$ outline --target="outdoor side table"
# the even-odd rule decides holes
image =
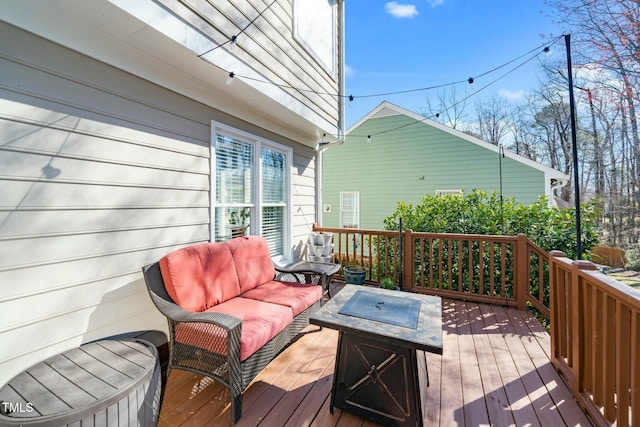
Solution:
[[[331,298],[330,285],[333,275],[338,272],[342,265],[335,263],[316,262],[306,261],[300,261],[283,267],[278,267],[278,271],[291,274],[299,283],[311,283],[311,276],[316,275],[320,275],[320,283],[317,283],[322,286],[323,294],[327,294],[330,299]]]
[[[113,340],[109,339],[89,343],[54,356],[31,367],[15,377],[0,389],[0,426],[60,426],[79,425],[112,426],[156,426],[159,413],[161,387],[160,368],[157,350],[153,344],[139,339],[127,339]]]
[[[339,408],[388,426],[423,426],[423,415],[417,360],[417,350],[443,354],[441,301],[439,297],[351,285],[347,285],[326,304],[309,318],[311,324],[338,330],[339,336],[330,409]],[[428,372],[427,377],[423,379],[428,387]]]

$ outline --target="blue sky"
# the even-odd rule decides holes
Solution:
[[[535,48],[543,45],[550,35],[559,36],[564,32],[554,21],[543,0],[346,0],[346,94],[356,97],[346,111],[346,124],[348,128],[385,100],[419,113],[426,109],[426,97],[449,88],[386,96],[358,98],[365,95],[416,89],[463,80],[483,73],[517,58]],[[474,100],[495,95],[514,100],[537,86],[537,63],[535,59],[484,90],[477,90],[523,61],[516,62],[474,82],[475,95],[467,101],[467,111],[472,110]],[[563,39],[551,48],[555,55],[565,55]],[[459,94],[468,89],[468,83],[455,86]]]

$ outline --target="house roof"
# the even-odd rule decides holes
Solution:
[[[396,115],[404,115],[423,123],[477,145],[498,154],[500,147],[437,122],[412,111],[396,105],[387,101],[384,101],[366,115],[351,126],[346,132],[347,136],[362,124],[370,119],[386,117]],[[537,169],[543,172],[548,179],[555,179],[563,181],[567,181],[569,176],[557,170],[525,157],[508,150],[504,148],[504,156],[533,168]]]

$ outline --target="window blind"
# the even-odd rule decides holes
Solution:
[[[216,241],[223,241],[250,233],[259,233],[266,238],[272,256],[277,257],[285,255],[288,240],[289,218],[289,192],[290,156],[287,148],[280,148],[253,138],[245,138],[235,133],[216,130],[213,161],[215,169],[215,187],[212,191],[214,199],[214,232]]]
[[[282,153],[264,146],[261,150],[261,189],[262,198],[261,202],[262,208],[262,234],[267,240],[272,256],[280,255],[284,253],[285,218],[286,202],[286,184],[287,186],[286,173],[287,168],[286,161],[286,156]]]

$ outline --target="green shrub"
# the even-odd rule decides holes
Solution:
[[[384,289],[389,289],[393,290],[397,287],[396,286],[393,280],[393,279],[386,277],[388,278],[383,278],[380,283],[380,287]]]
[[[417,206],[398,201],[396,210],[383,220],[385,229],[396,230],[399,219],[402,218],[403,228],[419,232],[500,235],[514,236],[522,232],[532,241],[546,251],[561,250],[571,258],[576,259],[575,209],[560,209],[549,207],[546,197],[542,197],[534,204],[526,206],[516,202],[514,198],[504,198],[501,204],[499,193],[488,194],[484,191],[474,190],[470,194],[441,196],[426,195]],[[587,255],[590,250],[598,241],[598,232],[594,222],[599,213],[598,204],[594,201],[581,205],[581,226],[583,255]]]
[[[626,268],[631,270],[640,271],[640,247],[634,247],[626,251]]]

